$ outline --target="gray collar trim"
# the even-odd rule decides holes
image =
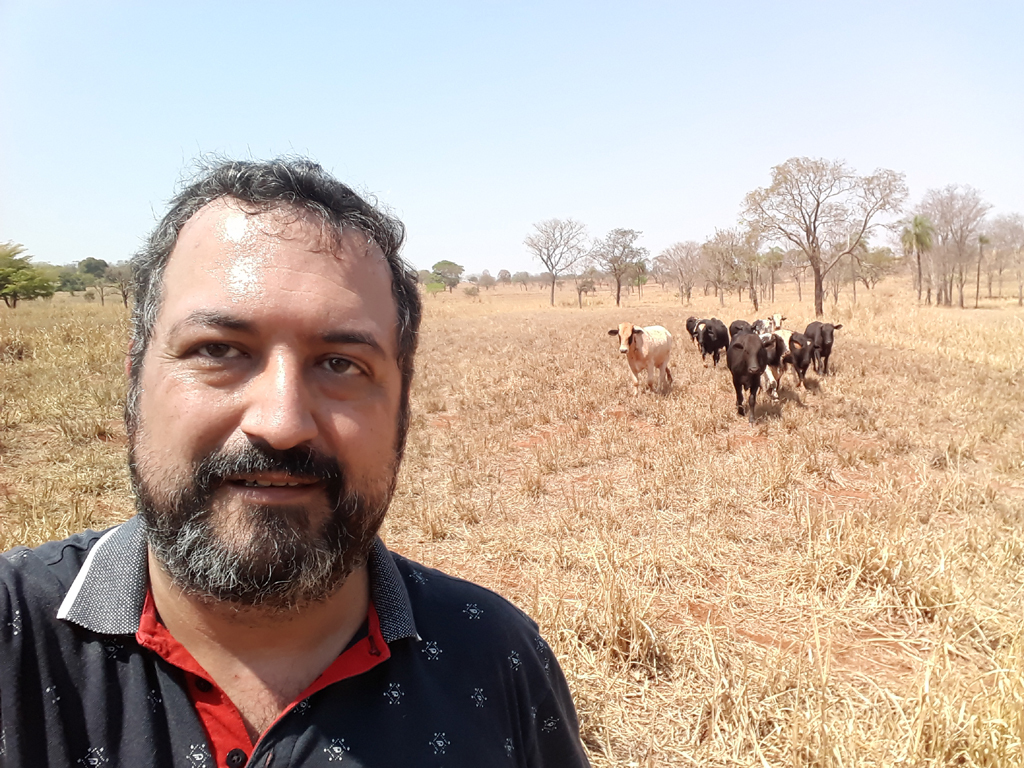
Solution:
[[[140,519],[136,516],[103,534],[93,546],[58,610],[57,617],[98,633],[109,634],[135,634],[138,630],[148,588],[147,546]],[[372,547],[368,562],[372,600],[379,618],[382,635],[386,643],[405,638],[418,638],[409,596],[394,558],[378,537]]]

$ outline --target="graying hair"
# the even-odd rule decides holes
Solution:
[[[314,215],[335,245],[346,228],[358,229],[383,252],[391,272],[392,290],[398,317],[398,360],[402,381],[401,405],[397,447],[399,458],[403,452],[409,419],[409,397],[422,308],[415,273],[399,254],[406,234],[402,222],[361,197],[349,187],[336,180],[319,165],[307,159],[286,157],[264,162],[248,161],[223,161],[207,166],[171,202],[170,209],[131,261],[134,299],[130,351],[131,368],[125,414],[128,431],[133,432],[138,424],[139,380],[161,303],[163,274],[180,232],[187,221],[203,207],[220,198],[228,198],[241,202],[255,213],[288,207]]]

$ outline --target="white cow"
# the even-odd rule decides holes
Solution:
[[[619,337],[621,353],[625,354],[633,380],[634,394],[638,394],[640,385],[639,373],[646,369],[648,388],[655,390],[655,368],[659,373],[659,388],[666,393],[671,389],[672,375],[668,365],[672,347],[672,334],[662,326],[637,327],[630,323],[621,323],[618,328],[609,331],[607,335]]]

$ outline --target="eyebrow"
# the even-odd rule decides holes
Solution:
[[[332,344],[356,344],[369,346],[377,352],[383,355],[387,354],[378,341],[371,335],[365,332],[353,331],[335,331],[323,334],[321,338],[325,343]]]
[[[250,322],[231,315],[220,312],[208,310],[195,310],[174,324],[169,331],[169,335],[173,336],[189,326],[215,327],[246,332],[251,332],[255,330],[254,325]]]
[[[256,333],[256,326],[251,322],[226,313],[210,310],[195,310],[172,326],[170,335],[175,335],[188,326],[213,327],[249,333]],[[327,332],[321,335],[321,341],[330,344],[354,344],[368,346],[383,356],[387,354],[380,343],[368,332],[339,330]]]

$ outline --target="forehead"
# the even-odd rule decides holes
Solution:
[[[381,250],[361,232],[353,228],[333,237],[313,214],[288,207],[257,213],[246,211],[238,201],[221,199],[204,206],[183,226],[164,272],[158,327],[163,321],[176,322],[189,313],[208,311],[234,313],[246,320],[288,321],[293,328],[300,322],[315,325],[341,322],[395,330],[397,315],[391,289],[391,272]]]
[[[627,336],[632,334],[634,326],[630,323],[619,323],[619,334],[622,336]]]

